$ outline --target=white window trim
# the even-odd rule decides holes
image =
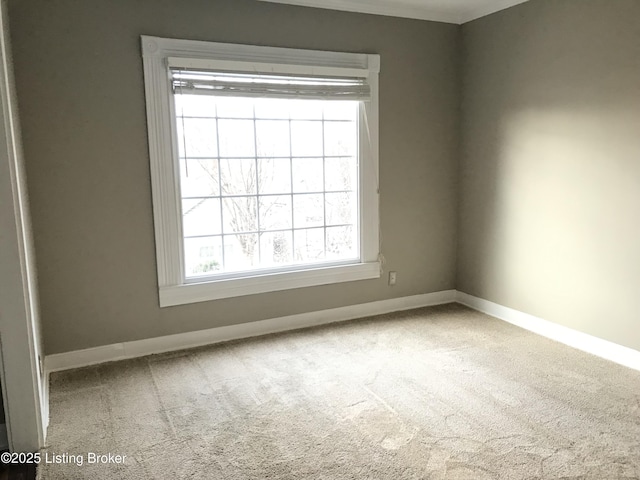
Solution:
[[[142,45],[149,145],[160,307],[164,307],[231,297],[380,277],[379,246],[378,139],[378,77],[380,62],[379,55],[316,51],[171,39],[141,36]],[[371,100],[360,109],[360,149],[360,263],[300,269],[296,271],[260,274],[238,278],[219,280],[210,277],[199,283],[185,282],[181,245],[181,232],[178,166],[175,157],[172,97],[168,66],[170,61],[185,58],[199,66],[222,62],[232,65],[241,63],[246,68],[248,62],[263,71],[266,66],[271,72],[356,76],[367,77],[371,90]]]

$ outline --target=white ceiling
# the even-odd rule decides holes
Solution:
[[[261,0],[272,2],[328,9],[340,10],[373,14],[429,20],[458,24],[464,23],[529,0]]]

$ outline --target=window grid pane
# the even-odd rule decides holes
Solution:
[[[191,227],[184,230],[185,276],[190,277],[330,261],[354,260],[358,258],[357,155],[357,102],[305,101],[286,100],[266,102],[256,99],[249,105],[246,98],[236,107],[228,96],[224,101],[225,111],[235,115],[221,114],[216,97],[206,111],[201,107],[195,115],[182,115],[177,107],[178,142],[184,144],[179,150],[183,204],[190,206]],[[193,205],[215,205],[219,212],[215,214],[211,210],[194,213]],[[213,249],[193,242],[212,242],[215,237],[217,257],[210,259]],[[190,132],[188,119],[193,119],[195,127]],[[191,98],[181,103],[195,105]],[[194,225],[194,220],[212,225]],[[258,116],[256,104],[262,108]],[[265,105],[274,109],[271,114]],[[189,172],[188,165],[196,165]]]
[[[288,228],[277,229],[277,228],[258,231],[259,230],[248,230],[237,234],[252,234],[275,233],[286,232],[306,230],[313,229],[319,229],[326,228],[330,229],[338,227],[353,227],[353,224],[345,224],[341,225],[337,224],[336,225],[312,227]],[[200,235],[195,235],[185,236],[185,239],[206,238],[216,235],[205,234]],[[235,235],[237,233],[226,233],[227,236],[231,235]]]

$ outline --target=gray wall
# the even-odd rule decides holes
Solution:
[[[463,26],[463,139],[460,174],[459,247],[457,285],[460,290],[635,349],[640,349],[640,24],[640,3],[636,0],[535,0]]]
[[[263,3],[252,0],[12,0],[9,7],[17,84],[36,245],[45,351],[49,354],[114,343],[453,288],[455,277],[457,187],[459,26]],[[327,50],[380,53],[380,162],[382,250],[387,260],[386,270],[398,270],[398,286],[388,287],[385,278],[159,309],[158,303],[140,39],[141,34],[179,38]]]

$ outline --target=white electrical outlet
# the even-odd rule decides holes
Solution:
[[[397,272],[393,271],[389,272],[389,285],[394,285],[396,284],[397,276]]]

